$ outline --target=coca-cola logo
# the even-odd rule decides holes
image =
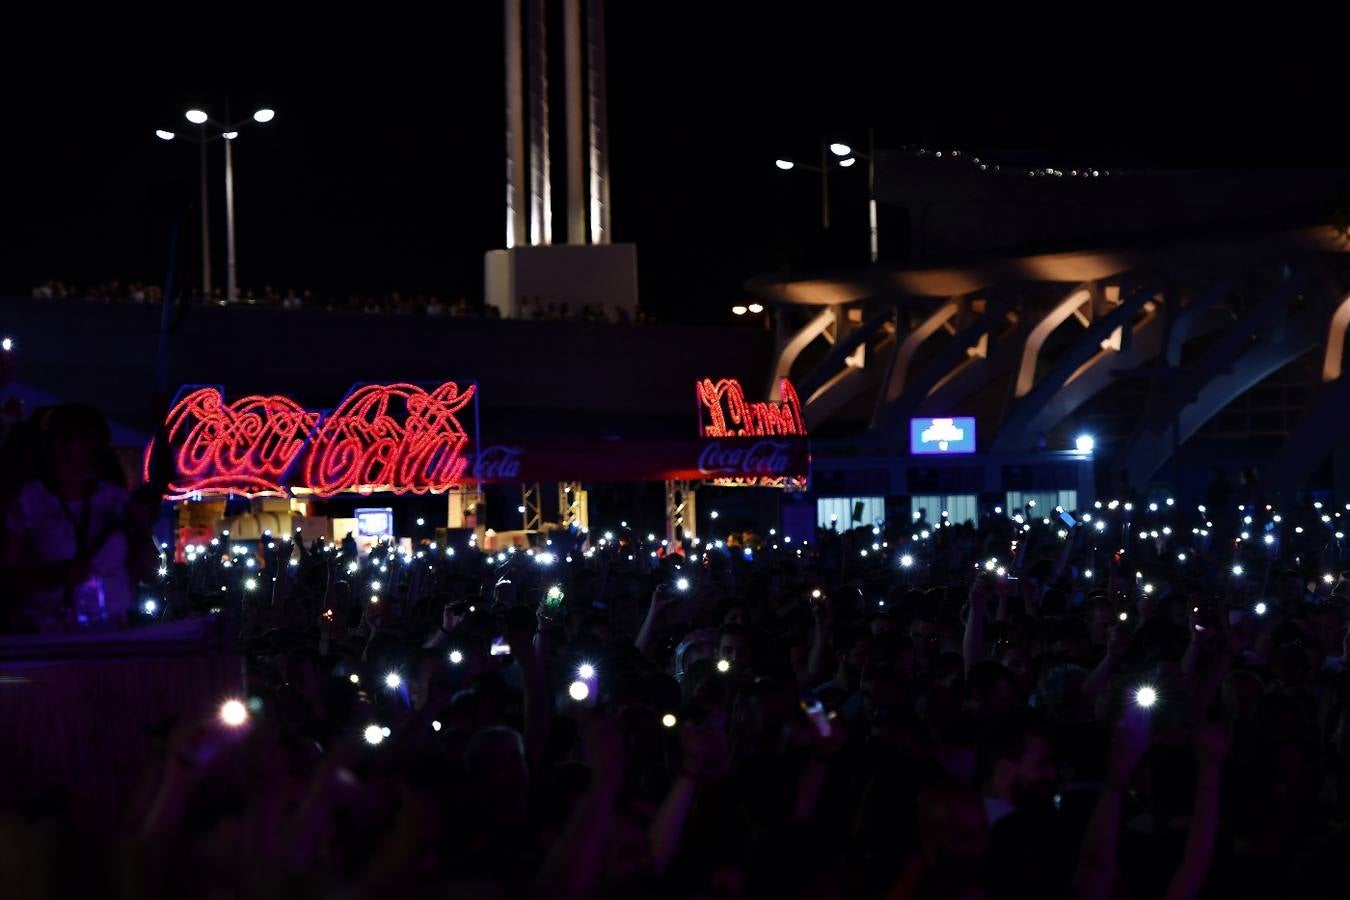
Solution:
[[[519,475],[522,457],[522,447],[494,445],[482,448],[475,457],[472,470],[474,479],[481,481],[503,481],[516,480]]]
[[[786,473],[790,464],[790,445],[785,442],[764,440],[750,445],[727,445],[717,442],[711,442],[704,446],[700,454],[698,466],[701,474],[707,477],[741,476],[746,477],[766,477]]]
[[[754,402],[747,401],[741,384],[735,379],[722,379],[715,381],[705,378],[696,385],[701,408],[702,433],[704,437],[718,438],[741,436],[803,436],[807,434],[797,393],[788,379],[780,379],[780,401]]]
[[[422,494],[443,491],[464,479],[470,438],[458,416],[475,399],[476,387],[447,382],[430,391],[412,384],[368,385],[356,390],[327,418],[283,396],[249,396],[227,405],[218,389],[205,387],[189,393],[170,410],[165,429],[175,471],[165,495],[176,500],[198,494],[285,494],[287,473],[303,462],[302,486],[325,498],[348,490]],[[151,481],[154,442],[145,453],[145,477]]]

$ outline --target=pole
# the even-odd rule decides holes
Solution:
[[[530,241],[531,245],[547,245],[552,243],[552,209],[549,137],[548,70],[547,49],[546,0],[529,0],[526,9],[527,72],[529,101],[531,206]]]
[[[604,0],[591,0],[587,5],[588,51],[588,127],[590,223],[591,243],[604,244],[611,242],[611,213],[608,162]]]
[[[209,227],[208,184],[207,186],[207,149],[205,124],[201,130],[200,155],[200,196],[202,247],[203,289],[203,302],[209,303],[211,299],[211,261]]]
[[[525,181],[526,168],[521,33],[521,0],[505,0],[504,28],[505,32],[506,60],[505,84],[506,98],[506,247],[510,248],[526,244],[526,223],[527,215]]]
[[[235,238],[235,217],[234,184],[232,165],[232,148],[233,140],[225,139],[225,184],[227,223],[227,300],[232,303],[237,301],[237,284]]]
[[[829,169],[828,150],[823,141],[821,147],[821,160],[820,164],[821,182],[821,190],[822,222],[823,228],[827,230],[830,228],[829,205],[828,173]]]
[[[870,261],[874,264],[878,262],[878,210],[875,192],[875,158],[876,154],[874,129],[869,128],[867,161],[868,169],[868,204]]]
[[[585,156],[583,142],[583,124],[581,6],[580,0],[564,0],[563,6],[565,115],[566,135],[566,174],[567,244],[583,245],[587,243],[586,222],[586,200],[584,186]]]

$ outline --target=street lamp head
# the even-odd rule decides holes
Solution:
[[[262,124],[272,121],[275,117],[275,111],[270,108],[262,108],[253,113],[253,118],[257,123]]]
[[[237,138],[240,132],[234,131],[226,131],[228,132],[223,132],[222,137],[227,140],[233,140]]]
[[[185,117],[191,124],[200,125],[205,124],[208,120],[208,114],[202,110],[193,108],[186,111]]]
[[[747,306],[738,304],[733,306],[731,309],[733,315],[742,316],[746,314],[747,310]]]
[[[173,132],[161,129],[157,129],[155,132],[156,137],[165,141],[171,141],[175,138],[175,134]]]
[[[850,145],[838,142],[829,144],[829,150],[835,155],[839,157],[847,157],[852,155],[852,149]]]
[[[752,302],[747,306],[749,313],[758,315],[764,311],[763,305],[757,302]]]
[[[777,168],[784,171],[790,171],[795,167],[795,163],[789,160],[783,159],[778,159],[774,161]]]
[[[857,159],[850,156],[839,161],[840,167],[847,168],[852,167],[856,163]]]

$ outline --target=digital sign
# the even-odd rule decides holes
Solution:
[[[975,433],[975,419],[971,417],[952,417],[948,418],[911,418],[910,423],[910,452],[914,455],[949,455],[968,454],[976,452]]]

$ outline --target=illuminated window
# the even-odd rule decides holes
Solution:
[[[830,529],[832,525],[841,532],[857,526],[872,526],[882,524],[885,518],[885,502],[883,496],[849,497],[819,498],[817,502],[818,524],[821,528]]]

